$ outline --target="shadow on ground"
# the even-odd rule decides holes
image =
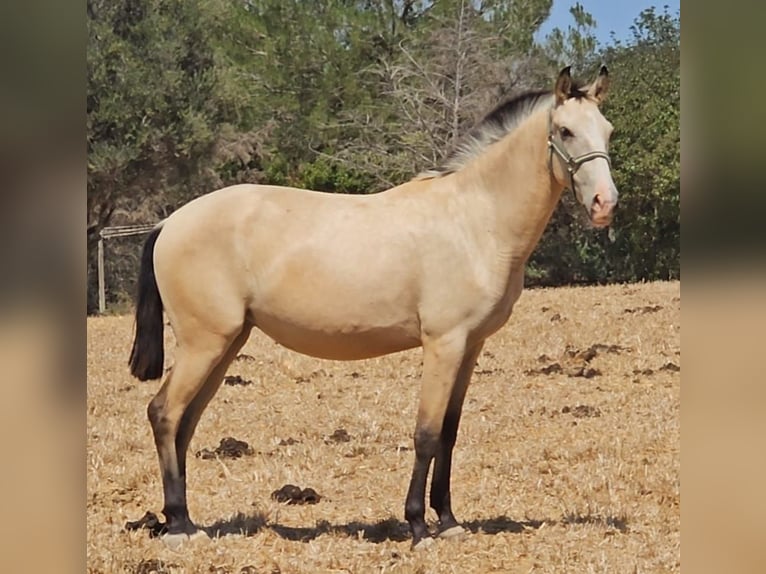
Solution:
[[[376,543],[387,541],[394,541],[399,542],[409,540],[410,536],[408,523],[391,518],[373,523],[353,522],[345,524],[336,525],[326,521],[319,521],[314,527],[295,527],[269,522],[264,514],[258,513],[250,515],[239,513],[228,519],[219,521],[203,529],[211,538],[230,535],[238,535],[251,536],[259,531],[269,529],[286,540],[307,542],[325,534],[339,534],[352,537],[358,537]]]
[[[293,527],[269,522],[263,513],[249,514],[239,513],[228,519],[219,521],[205,528],[205,532],[212,538],[230,535],[238,535],[251,536],[262,530],[269,529],[286,540],[307,542],[325,534],[336,534],[363,539],[375,543],[379,543],[387,541],[402,542],[410,539],[410,532],[408,524],[395,518],[390,518],[373,523],[353,522],[342,524],[332,524],[327,521],[320,521],[313,527]],[[568,515],[559,520],[532,520],[517,521],[505,516],[463,522],[462,526],[471,532],[493,535],[501,533],[519,533],[540,528],[543,524],[568,526],[575,524],[601,525],[607,528],[613,528],[621,532],[627,532],[626,520],[610,517]]]
[[[387,541],[402,542],[410,539],[410,532],[408,524],[393,517],[373,523],[353,522],[338,525],[325,521],[319,521],[314,527],[294,527],[269,522],[265,514],[261,513],[250,514],[238,513],[230,518],[218,521],[201,529],[211,538],[233,535],[251,536],[267,528],[286,540],[307,542],[326,534],[333,534],[362,539],[375,543]],[[516,521],[504,515],[486,519],[475,520],[462,523],[463,527],[472,533],[482,533],[492,535],[503,533],[520,533],[526,530],[536,530],[545,524],[569,527],[573,525],[590,525],[604,528],[609,533],[628,533],[627,521],[625,517],[618,517],[570,513],[565,515],[559,520],[533,520]],[[127,523],[126,530],[148,529],[151,536],[159,536],[165,532],[165,527],[153,513],[147,512],[141,520]]]

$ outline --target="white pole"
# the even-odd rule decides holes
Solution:
[[[98,242],[98,277],[99,299],[99,313],[104,315],[105,309],[105,289],[104,266],[104,241],[101,237]]]

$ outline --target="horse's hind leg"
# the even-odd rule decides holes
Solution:
[[[231,344],[223,357],[207,378],[205,383],[187,407],[181,419],[176,437],[176,450],[180,475],[185,476],[187,449],[202,414],[204,410],[220,387],[227,370],[231,363],[247,340],[250,334],[250,327],[245,327]]]
[[[448,538],[466,532],[459,525],[451,509],[450,483],[452,454],[455,443],[464,400],[478,356],[483,346],[483,340],[470,350],[465,356],[461,364],[455,384],[445,413],[440,437],[435,456],[433,473],[430,494],[430,505],[436,512],[439,518],[439,536]]]
[[[185,425],[181,443],[178,442],[179,433],[186,410],[204,388],[209,378],[224,358],[240,333],[229,336],[202,331],[195,333],[193,340],[180,343],[176,353],[176,362],[160,390],[147,407],[154,436],[162,475],[164,499],[163,512],[167,520],[167,533],[171,540],[195,533],[197,529],[189,518],[186,496],[185,465],[185,448],[195,424],[188,425],[195,417],[190,417]],[[185,447],[178,450],[177,446]]]
[[[418,546],[421,541],[430,537],[425,520],[425,487],[431,462],[437,452],[445,416],[456,379],[465,355],[465,339],[462,335],[453,334],[439,339],[424,342],[422,385],[414,439],[415,449],[415,461],[405,504],[405,517],[410,525],[413,537],[413,547]]]

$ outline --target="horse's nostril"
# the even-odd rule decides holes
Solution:
[[[595,194],[593,200],[593,207],[600,207],[602,206],[602,202],[601,197],[599,194]]]

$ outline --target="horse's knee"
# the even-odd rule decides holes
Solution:
[[[429,460],[435,456],[439,443],[440,433],[430,429],[424,428],[417,428],[414,435],[414,443],[416,456],[419,458],[423,457],[429,459]]]

